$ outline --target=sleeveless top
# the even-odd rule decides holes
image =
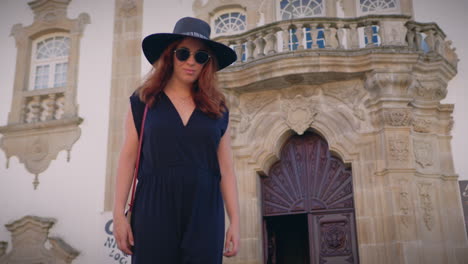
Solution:
[[[142,151],[140,158],[140,170],[147,172],[152,166],[156,167],[170,165],[195,164],[215,171],[219,171],[219,166],[217,156],[217,149],[221,138],[224,134],[227,128],[229,120],[229,110],[226,106],[226,111],[220,119],[213,119],[196,107],[185,126],[183,124],[179,114],[168,96],[163,90],[156,99],[154,104],[148,110],[144,136],[143,140]],[[136,129],[139,137],[145,105],[134,92],[130,97],[131,109]]]

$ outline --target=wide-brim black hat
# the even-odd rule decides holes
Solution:
[[[191,17],[184,17],[177,22],[172,33],[158,33],[149,35],[144,38],[142,42],[142,48],[145,56],[150,63],[151,64],[158,60],[161,55],[168,45],[174,41],[188,36],[202,40],[211,50],[216,57],[218,64],[218,71],[228,66],[237,60],[236,53],[229,47],[221,43],[209,39],[211,29],[208,23],[199,19]]]

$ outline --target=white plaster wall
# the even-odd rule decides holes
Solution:
[[[51,229],[50,236],[58,236],[81,252],[74,263],[116,263],[109,257],[110,251],[104,247],[107,236],[104,231],[105,222],[111,217],[109,213],[102,213],[103,205],[107,144],[113,27],[114,0],[75,0],[70,3],[68,10],[68,18],[77,18],[80,13],[85,12],[90,15],[91,23],[86,27],[81,43],[77,95],[77,101],[79,105],[79,114],[84,120],[80,126],[82,131],[81,137],[72,148],[70,162],[66,161],[66,152],[62,151],[45,172],[39,175],[40,183],[37,190],[33,190],[33,177],[15,157],[11,158],[9,170],[5,168],[6,160],[5,153],[0,150],[0,209],[0,241],[9,241],[8,253],[11,249],[10,234],[3,225],[29,214],[57,219],[57,223]],[[0,5],[0,52],[2,56],[0,63],[0,125],[6,125],[11,105],[16,57],[16,50],[14,38],[9,36],[12,26],[18,22],[28,27],[33,21],[33,13],[28,4],[29,0],[1,0]]]
[[[464,0],[450,0],[446,1],[434,0],[413,0],[415,20],[419,22],[436,22],[445,33],[448,39],[453,41],[452,47],[455,47],[460,60],[458,66],[458,73],[448,86],[448,94],[442,103],[448,103],[455,104],[454,117],[454,127],[452,131],[452,145],[455,169],[461,180],[468,180],[468,161],[467,157],[468,153],[468,120],[467,116],[468,112],[468,105],[467,101],[468,97],[468,36],[466,33],[466,27],[468,24],[468,17],[466,13],[468,10],[468,1]]]

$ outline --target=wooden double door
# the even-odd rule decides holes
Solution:
[[[262,188],[264,259],[266,264],[318,264],[359,263],[358,256],[354,210],[352,177],[351,168],[347,167],[340,159],[331,155],[326,141],[317,134],[308,132],[303,135],[297,135],[290,138],[282,148],[280,160],[271,167],[270,174],[262,179]]]

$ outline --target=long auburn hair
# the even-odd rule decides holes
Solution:
[[[212,118],[220,118],[223,112],[227,110],[225,97],[218,89],[218,84],[216,72],[217,68],[217,64],[216,57],[211,54],[210,59],[204,64],[199,76],[192,86],[191,93],[198,108]],[[158,60],[154,63],[152,68],[143,82],[136,90],[136,94],[139,96],[140,100],[152,107],[156,100],[159,99],[162,91],[172,77],[174,64],[173,61],[173,52],[178,44],[182,42],[183,38],[174,41],[166,48]]]

